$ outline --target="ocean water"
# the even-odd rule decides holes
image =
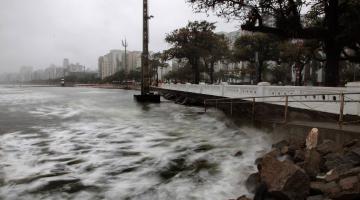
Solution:
[[[0,86],[0,199],[108,199],[155,200],[159,199],[184,200],[192,199],[197,200],[207,199],[226,200],[247,193],[244,182],[249,174],[257,171],[253,161],[271,146],[271,137],[262,131],[247,127],[239,127],[219,111],[213,110],[204,114],[202,108],[181,106],[165,100],[160,104],[141,105],[133,100],[134,91],[97,89],[90,88],[24,87],[12,87]],[[233,156],[238,151],[244,152],[241,156]]]

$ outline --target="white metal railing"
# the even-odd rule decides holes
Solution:
[[[344,114],[356,115],[360,116],[360,87],[322,87],[300,86],[281,86],[259,85],[208,85],[202,84],[198,85],[192,84],[163,84],[160,88],[171,90],[203,94],[221,97],[234,98],[263,97],[261,98],[256,98],[256,102],[268,102],[272,104],[283,105],[284,96],[289,96],[289,101],[288,106],[291,107],[331,113],[339,114],[340,98],[339,94],[343,93],[346,94],[345,98]]]

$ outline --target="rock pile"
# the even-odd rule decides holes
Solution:
[[[289,142],[284,140],[273,145],[272,150],[256,161],[258,172],[250,175],[246,183],[248,190],[254,193],[254,200],[360,200],[360,141],[356,139],[343,145],[340,145],[330,140],[324,140],[321,144],[317,144],[317,129],[313,129],[304,143]],[[251,200],[245,196],[241,196],[237,200]]]

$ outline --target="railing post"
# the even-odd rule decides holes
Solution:
[[[204,112],[206,113],[207,112],[206,103],[206,98],[204,101]]]
[[[344,93],[341,93],[340,96],[340,107],[339,120],[339,124],[341,127],[343,123],[343,119],[344,115],[343,117],[344,111],[344,101],[345,97]]]
[[[233,114],[233,103],[231,99],[230,106],[230,113],[232,117]]]
[[[284,123],[287,123],[288,119],[288,96],[285,96],[285,104],[284,119]]]
[[[252,119],[254,122],[255,118],[255,109],[256,99],[254,98],[252,98]]]

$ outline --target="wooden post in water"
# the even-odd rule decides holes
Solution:
[[[288,119],[288,96],[285,96],[285,104],[284,119],[284,123],[287,123]]]
[[[339,120],[338,122],[340,126],[341,127],[343,123],[344,105],[345,97],[344,93],[341,93],[340,96],[340,107]]]

